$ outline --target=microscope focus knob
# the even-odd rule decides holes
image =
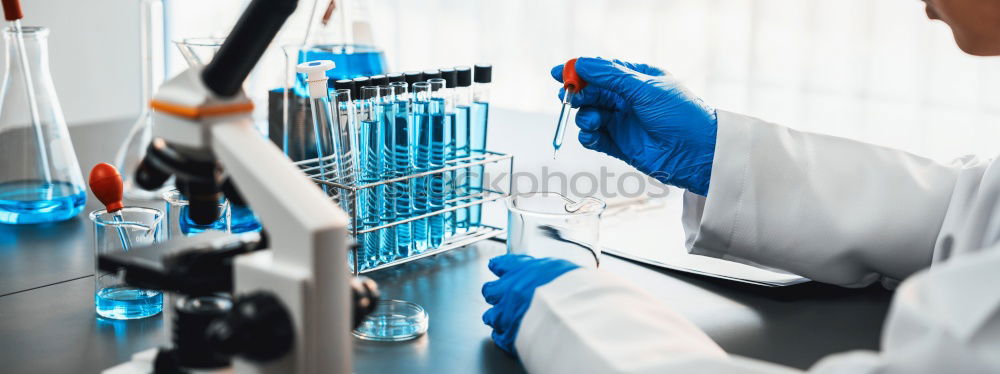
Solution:
[[[207,330],[208,339],[219,351],[232,355],[237,355],[253,361],[263,362],[281,357],[291,350],[294,339],[294,327],[288,311],[277,297],[268,292],[256,292],[239,298],[227,316],[212,323]]]

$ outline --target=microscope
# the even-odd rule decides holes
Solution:
[[[154,139],[136,173],[136,184],[145,189],[159,188],[171,175],[188,200],[191,220],[207,224],[219,217],[218,202],[223,194],[234,204],[251,206],[267,232],[239,235],[205,234],[97,259],[100,269],[120,272],[128,284],[171,292],[173,347],[138,353],[130,362],[108,369],[106,373],[154,372],[158,373],[217,372],[256,373],[351,373],[351,331],[374,306],[378,294],[374,282],[351,277],[346,258],[350,244],[348,217],[275,146],[256,131],[250,118],[253,105],[242,90],[242,83],[296,6],[296,0],[252,0],[209,65],[190,68],[164,83],[152,99]]]

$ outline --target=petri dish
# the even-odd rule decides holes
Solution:
[[[410,302],[399,300],[379,300],[373,312],[369,314],[357,328],[353,330],[353,335],[362,340],[396,342],[414,339],[426,333],[429,325],[429,316],[420,305]]]

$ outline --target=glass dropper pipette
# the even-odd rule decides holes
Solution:
[[[568,60],[564,65],[562,74],[564,87],[564,91],[560,115],[553,140],[553,159],[555,159],[560,148],[561,148],[565,134],[573,109],[571,104],[573,96],[585,87],[586,83],[578,75],[575,69],[576,58]]]

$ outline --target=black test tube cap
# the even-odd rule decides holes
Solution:
[[[492,65],[488,64],[476,64],[474,68],[474,82],[479,83],[491,83],[492,73]]]
[[[361,87],[371,85],[369,77],[359,77],[353,79],[354,86],[351,93],[353,100],[358,100],[362,99],[360,94],[361,92]]]
[[[377,86],[383,86],[388,85],[388,79],[386,75],[375,75],[370,77],[370,79],[372,83],[372,85]]]
[[[418,82],[423,81],[423,76],[421,72],[417,71],[410,71],[404,73],[404,79],[407,84],[411,85]]]
[[[343,79],[341,80],[336,80],[334,83],[334,89],[338,90],[343,89],[350,90],[351,100],[355,100],[357,97],[354,95],[356,94],[355,89],[354,81],[349,79]]]
[[[443,79],[445,79],[446,83],[446,88],[452,88],[456,87],[457,73],[455,69],[451,68],[443,68],[439,70]]]
[[[427,70],[423,71],[423,80],[428,80],[436,78],[441,78],[441,73],[439,70],[435,69],[430,69],[432,70]]]
[[[467,87],[471,86],[472,76],[472,72],[470,67],[466,66],[455,66],[456,76],[456,85],[459,87]]]
[[[388,79],[389,83],[402,82],[404,82],[404,77],[402,73],[391,73],[386,75]]]

